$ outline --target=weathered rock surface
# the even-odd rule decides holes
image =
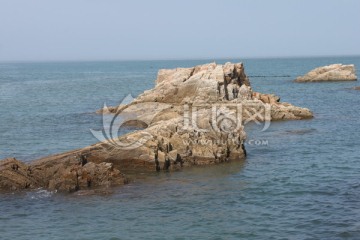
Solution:
[[[229,63],[222,65],[211,63],[190,68],[165,69],[159,71],[155,86],[153,89],[146,91],[129,104],[100,110],[97,112],[112,113],[117,114],[121,113],[127,115],[136,113],[140,109],[146,109],[142,115],[136,114],[137,119],[148,123],[149,115],[153,116],[154,112],[153,108],[156,106],[155,112],[160,108],[168,108],[167,112],[172,112],[172,108],[190,103],[194,105],[222,103],[220,104],[242,104],[243,107],[256,105],[261,106],[268,105],[272,113],[269,120],[295,120],[309,118],[313,116],[309,109],[296,107],[287,103],[281,103],[279,97],[273,94],[265,94],[254,92],[251,88],[249,80],[245,73],[244,68],[242,63],[233,64]],[[245,119],[249,116],[244,115]]]
[[[295,81],[298,82],[307,82],[328,81],[356,81],[357,79],[355,68],[353,64],[349,65],[336,64],[332,64],[332,65],[325,66],[317,68],[312,70],[308,73],[303,76],[298,77]]]
[[[311,118],[312,114],[309,109],[297,107],[287,103],[281,103],[280,98],[272,94],[264,94],[253,92],[242,63],[218,65],[214,63],[188,68],[166,69],[160,70],[154,88],[145,92],[128,104],[124,104],[117,107],[102,109],[104,126],[103,131],[93,133],[102,141],[85,148],[43,158],[26,165],[14,159],[8,159],[0,162],[0,189],[18,189],[40,187],[65,191],[74,191],[99,186],[117,185],[126,183],[127,179],[122,173],[133,173],[137,171],[165,171],[178,169],[186,166],[212,164],[230,161],[243,160],[246,155],[244,144],[245,137],[244,124],[250,121],[267,122],[273,120],[291,120]],[[125,125],[145,128],[117,137],[119,127]],[[13,164],[19,166],[14,169]]]
[[[107,187],[113,185],[119,185],[127,183],[126,177],[118,170],[113,168],[113,164],[104,162],[97,164],[93,162],[87,162],[83,155],[76,155],[76,153],[71,153],[73,154],[58,155],[43,159],[29,164],[25,164],[19,161],[14,158],[10,158],[0,161],[0,189],[5,190],[18,190],[23,189],[46,188],[50,190],[57,190],[71,192],[79,190],[89,189],[91,187]]]

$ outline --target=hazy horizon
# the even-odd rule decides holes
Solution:
[[[242,60],[257,59],[265,59],[263,60],[270,59],[291,59],[314,58],[332,58],[330,57],[339,58],[345,58],[360,57],[360,53],[356,55],[339,55],[307,56],[276,56],[254,57],[237,57],[215,58],[179,58],[157,59],[68,59],[60,60],[62,59],[54,60],[49,59],[45,60],[0,60],[0,63],[41,63],[50,62],[48,63],[55,62],[53,63],[60,62],[58,63],[65,62],[130,62],[135,61],[133,62],[140,61],[188,61],[186,60],[193,61],[199,61],[206,60],[210,61],[219,60],[231,60],[238,59]]]
[[[280,58],[290,58],[340,56],[360,56],[360,34],[357,30],[360,18],[357,12],[360,7],[360,1],[350,0],[341,2],[334,0],[300,1],[288,1],[278,0],[269,2],[245,0],[241,1],[229,0],[198,1],[194,2],[188,0],[170,2],[162,0],[148,1],[121,1],[110,0],[106,1],[90,0],[51,2],[44,0],[0,0],[0,62],[89,61],[130,61],[153,60],[200,60],[223,59]]]

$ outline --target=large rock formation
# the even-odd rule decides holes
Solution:
[[[271,94],[263,94],[252,91],[249,80],[241,63],[236,64],[228,63],[221,65],[211,63],[191,68],[183,68],[160,70],[154,88],[143,93],[130,103],[115,107],[102,109],[104,126],[104,130],[92,133],[102,142],[84,148],[44,158],[26,165],[14,159],[7,160],[0,162],[0,188],[15,189],[41,187],[58,190],[71,191],[97,186],[107,186],[113,184],[124,184],[128,179],[119,172],[135,174],[139,171],[166,171],[194,165],[213,164],[244,159],[246,155],[244,144],[246,137],[243,125],[251,121],[264,125],[264,130],[271,120],[286,120],[312,118],[312,114],[308,109],[297,107],[287,103],[281,103],[279,97]],[[144,128],[121,136],[117,136],[119,128],[124,125]]]
[[[328,81],[356,81],[357,79],[355,68],[353,64],[349,65],[336,64],[332,64],[332,65],[325,66],[314,69],[309,72],[303,76],[298,77],[295,81],[298,82],[307,82]]]
[[[190,68],[164,69],[159,71],[155,86],[153,89],[146,91],[129,104],[116,107],[112,107],[100,110],[99,113],[118,113],[128,114],[136,112],[140,109],[147,109],[142,115],[136,114],[138,120],[142,120],[149,115],[153,116],[154,108],[157,113],[159,109],[163,110],[166,106],[173,107],[165,112],[172,112],[172,108],[179,106],[183,107],[185,104],[190,103],[195,105],[208,104],[240,104],[244,107],[267,107],[272,110],[268,120],[295,120],[307,118],[311,118],[312,114],[309,109],[296,107],[290,104],[280,102],[280,98],[272,94],[263,94],[255,92],[251,89],[249,80],[245,73],[244,68],[242,63],[233,64],[229,63],[222,65],[218,65],[215,63],[211,63]],[[243,110],[244,120],[248,117]]]

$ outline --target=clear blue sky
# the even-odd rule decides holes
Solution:
[[[0,0],[0,61],[86,60],[147,59],[180,59],[249,57],[313,56],[336,55],[360,55],[360,1],[356,0],[261,0],[171,0],[60,0],[56,1],[46,0]]]

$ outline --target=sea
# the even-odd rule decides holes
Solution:
[[[89,129],[102,129],[102,117],[94,112],[105,105],[112,106],[119,104],[129,93],[135,97],[144,91],[154,87],[158,69],[166,68],[187,67],[212,62],[243,62],[254,91],[265,93],[274,93],[281,97],[281,101],[308,108],[314,113],[314,118],[309,120],[272,122],[269,128],[262,132],[263,126],[253,123],[246,127],[248,138],[245,145],[248,154],[245,161],[237,161],[211,166],[187,168],[180,171],[149,174],[140,174],[125,186],[111,188],[106,192],[91,194],[53,192],[41,189],[0,194],[0,239],[191,239],[360,239],[360,92],[351,88],[360,85],[357,81],[349,82],[295,83],[294,79],[316,67],[334,63],[353,64],[360,70],[360,57],[275,58],[259,59],[218,59],[196,60],[67,62],[34,62],[0,63],[0,159],[12,157],[29,162],[41,157],[87,146],[98,141],[91,133]]]

